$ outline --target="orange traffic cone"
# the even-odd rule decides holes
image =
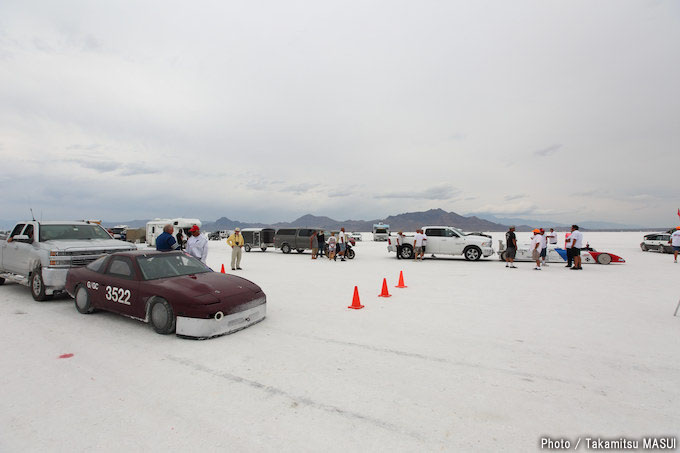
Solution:
[[[403,271],[400,271],[399,281],[397,286],[395,287],[398,288],[405,288],[407,287],[404,283]]]
[[[361,305],[359,297],[358,288],[357,285],[356,287],[355,285],[353,298],[351,306],[348,306],[348,308],[355,309],[361,309],[365,307]]]
[[[224,274],[225,273],[225,269],[224,264],[222,264],[221,269],[221,271],[220,272]]]
[[[380,293],[378,297],[391,297],[390,293],[389,295],[386,279],[385,277],[383,280],[382,290],[381,295]]]

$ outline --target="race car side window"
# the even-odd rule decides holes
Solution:
[[[111,259],[108,269],[107,274],[120,278],[129,279],[133,279],[134,275],[131,261],[128,257],[120,256],[116,256]]]

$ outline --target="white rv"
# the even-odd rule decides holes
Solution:
[[[390,226],[382,223],[373,225],[373,241],[387,241],[389,237],[390,233]]]
[[[165,225],[170,224],[174,227],[174,235],[176,236],[180,229],[182,230],[185,240],[190,236],[188,230],[194,225],[201,227],[201,221],[198,219],[176,218],[174,219],[155,219],[147,223],[146,228],[146,243],[150,246],[155,247],[156,238],[163,233],[163,229]]]

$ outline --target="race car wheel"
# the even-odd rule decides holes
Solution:
[[[169,303],[164,299],[160,298],[156,298],[152,303],[150,307],[150,313],[149,315],[150,321],[155,331],[160,334],[170,334],[175,331],[176,321],[173,310]]]
[[[480,249],[476,247],[472,246],[470,246],[465,249],[463,253],[466,260],[471,261],[476,261],[480,259],[482,254]]]
[[[597,260],[598,264],[604,264],[602,265],[610,264],[612,260],[611,256],[609,254],[605,253],[602,253],[598,255]]]
[[[85,286],[79,284],[75,292],[75,307],[79,313],[84,314],[88,314],[93,313],[94,309],[91,303],[91,299],[87,290]]]
[[[251,251],[251,247],[250,244],[246,244],[245,243],[244,248],[246,252],[250,252]]]
[[[508,252],[504,251],[499,255],[501,261],[506,261],[507,259],[507,253]]]
[[[297,251],[300,255],[301,254],[304,252],[304,249],[297,249]]]
[[[267,247],[261,247],[261,249],[264,253],[267,249]]]
[[[349,248],[346,252],[346,258],[350,259],[354,259],[355,255],[355,254],[354,250],[350,249]]]
[[[409,245],[404,245],[401,250],[401,258],[404,259],[412,259],[414,255],[413,250],[413,248]]]
[[[286,254],[290,253],[291,251],[291,247],[287,244],[283,244],[281,247],[281,251]]]
[[[44,301],[52,298],[51,296],[46,294],[46,291],[43,278],[42,277],[41,268],[37,268],[32,273],[29,281],[31,290],[32,297],[37,301]]]

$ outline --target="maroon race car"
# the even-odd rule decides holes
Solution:
[[[266,296],[259,286],[245,279],[232,275],[214,272],[198,260],[182,252],[163,252],[141,250],[115,253],[101,258],[84,267],[71,269],[67,275],[66,290],[75,300],[75,307],[80,313],[87,314],[99,308],[151,323],[157,333],[166,334],[176,332],[178,336],[204,339],[231,333],[243,329],[264,319],[266,312]]]

